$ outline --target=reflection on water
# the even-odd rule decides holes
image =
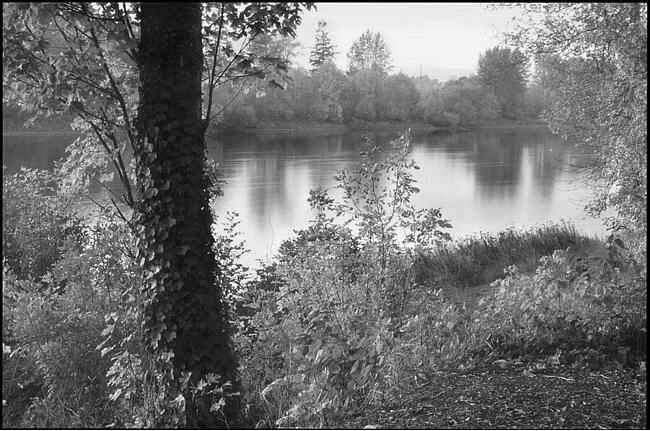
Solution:
[[[572,220],[584,232],[602,234],[602,224],[583,215],[582,207],[591,194],[579,184],[571,181],[577,176],[568,166],[577,157],[559,138],[542,129],[515,129],[436,133],[412,138],[412,154],[421,169],[413,173],[421,192],[413,198],[418,207],[440,207],[453,226],[452,236],[459,237],[478,231],[493,231],[510,226],[525,226],[563,219]],[[344,167],[355,165],[360,145],[360,133],[331,135],[283,136],[229,135],[208,138],[208,156],[217,161],[227,183],[224,187],[224,196],[216,201],[217,214],[222,215],[228,210],[240,213],[241,227],[252,254],[249,264],[257,257],[267,261],[282,241],[292,235],[293,230],[305,227],[312,217],[307,202],[309,190],[319,186],[327,188],[336,196],[334,175]],[[52,166],[52,160],[63,155],[64,144],[72,139],[69,135],[58,140],[42,137],[5,137],[3,144],[3,159],[11,172],[21,165],[44,168]],[[398,134],[375,134],[376,143],[383,145]],[[93,192],[100,193],[99,186],[95,186]]]

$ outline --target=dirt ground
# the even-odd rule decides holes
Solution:
[[[542,371],[525,364],[504,367],[491,366],[466,372],[446,372],[430,376],[429,381],[385,406],[365,408],[362,412],[344,417],[334,426],[339,428],[376,429],[416,428],[429,429],[522,429],[646,429],[646,367],[624,368],[613,365],[598,370],[580,369],[567,365],[547,366]]]

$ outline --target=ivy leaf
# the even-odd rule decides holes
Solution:
[[[118,399],[122,392],[122,389],[120,388],[118,388],[114,393],[110,395],[109,400],[111,401],[115,401]]]
[[[109,346],[111,347],[107,347],[101,350],[101,357],[103,357],[107,354],[111,352],[115,347],[116,346]]]

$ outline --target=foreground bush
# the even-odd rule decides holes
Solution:
[[[337,203],[322,188],[312,191],[309,201],[317,213],[315,220],[293,240],[283,243],[278,260],[258,283],[252,285],[246,296],[249,318],[236,340],[240,347],[244,386],[248,388],[250,411],[268,425],[304,425],[316,423],[327,427],[340,411],[356,408],[383,398],[387,387],[382,377],[391,366],[386,360],[388,351],[394,348],[394,339],[418,288],[412,265],[415,255],[450,238],[442,229],[451,227],[438,210],[415,210],[410,201],[411,195],[417,192],[410,170],[417,167],[410,158],[408,136],[392,142],[392,148],[386,155],[367,138],[357,171],[342,171],[338,180],[345,197]]]
[[[9,174],[3,165],[3,206],[2,211],[3,260],[19,278],[31,278],[38,279],[48,271],[61,254],[61,248],[65,241],[72,241],[78,244],[82,241],[82,221],[69,210],[74,197],[59,193],[60,180],[49,171],[23,168],[19,173]]]
[[[507,231],[451,243],[444,229],[451,227],[438,210],[417,210],[409,203],[417,189],[409,171],[416,168],[408,153],[408,137],[395,141],[387,157],[368,140],[357,171],[345,171],[338,177],[344,197],[338,203],[323,189],[312,190],[309,201],[318,214],[309,226],[281,246],[277,259],[253,276],[238,262],[246,248],[236,232],[236,215],[227,215],[225,233],[216,233],[215,251],[220,263],[219,279],[233,313],[234,340],[241,365],[242,400],[249,426],[329,426],[339,414],[389,400],[408,388],[426,382],[434,371],[531,354],[556,354],[560,361],[593,364],[593,358],[615,357],[622,366],[644,358],[646,341],[646,262],[635,252],[628,252],[622,239],[612,237],[605,243],[578,235],[570,224],[551,225],[529,231]],[[139,278],[133,255],[133,238],[128,227],[105,215],[92,225],[77,224],[53,189],[47,204],[42,227],[53,235],[42,242],[48,256],[45,265],[23,265],[23,259],[33,263],[42,237],[32,236],[29,228],[13,228],[3,270],[3,412],[3,427],[141,427],[146,401],[140,328]],[[450,301],[452,288],[493,281],[506,268],[505,278],[493,282],[491,291],[475,309]],[[40,207],[33,194],[14,193],[7,213],[16,220]],[[73,228],[67,236],[55,230],[52,220],[66,220]],[[30,189],[25,175],[7,190]],[[16,226],[29,226],[19,219]]]
[[[489,349],[512,354],[544,349],[550,352],[558,348],[565,352],[582,348],[591,348],[606,353],[616,353],[619,348],[638,353],[645,352],[646,338],[646,280],[639,264],[619,262],[615,257],[594,259],[591,263],[561,250],[557,250],[550,256],[543,257],[534,275],[520,274],[516,267],[509,268],[507,278],[496,283],[494,295],[484,303],[484,308],[474,314],[474,323],[484,334],[484,343]]]
[[[131,316],[136,295],[136,277],[131,257],[125,254],[128,236],[123,226],[110,223],[97,226],[89,232],[85,247],[63,247],[62,255],[47,275],[45,288],[41,283],[17,279],[7,267],[4,272],[3,296],[8,303],[3,316],[11,334],[9,345],[14,356],[36,366],[26,378],[38,381],[44,394],[32,400],[26,412],[22,415],[21,426],[34,427],[99,427],[108,425],[119,418],[116,407],[109,402],[109,370],[112,364],[112,356],[105,350],[97,349],[107,336],[106,325],[111,323],[116,333],[130,333],[138,324]],[[20,380],[12,383],[25,386]],[[112,321],[105,319],[112,315]]]
[[[449,225],[437,210],[417,211],[410,206],[410,194],[417,192],[408,171],[416,166],[407,160],[408,138],[395,141],[393,151],[385,160],[373,146],[364,148],[359,170],[338,176],[344,193],[343,203],[337,203],[322,189],[313,190],[309,200],[318,214],[311,225],[281,247],[277,261],[260,272],[258,280],[250,283],[239,304],[244,316],[235,339],[241,356],[243,385],[251,426],[327,426],[335,422],[338,414],[388,400],[407,388],[425,382],[434,371],[529,354],[552,354],[560,351],[578,357],[581,353],[598,352],[606,357],[645,349],[645,264],[622,254],[621,242],[613,239],[607,244],[580,236],[570,224],[550,225],[528,231],[509,230],[495,235],[485,235],[450,244],[442,230]],[[492,283],[492,292],[473,310],[449,301],[448,288],[491,282],[506,270],[505,278]]]

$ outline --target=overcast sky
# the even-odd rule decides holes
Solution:
[[[504,29],[515,12],[509,8],[490,9],[483,3],[316,3],[317,9],[304,13],[302,23],[298,29],[296,39],[302,46],[301,52],[295,60],[296,64],[308,68],[309,53],[314,44],[318,20],[326,20],[330,38],[338,51],[334,62],[345,71],[348,67],[347,52],[353,42],[365,31],[380,32],[390,48],[395,73],[401,70],[408,75],[418,76],[422,65],[422,73],[443,80],[452,75],[460,76],[475,72],[479,54],[501,42],[499,31]]]

